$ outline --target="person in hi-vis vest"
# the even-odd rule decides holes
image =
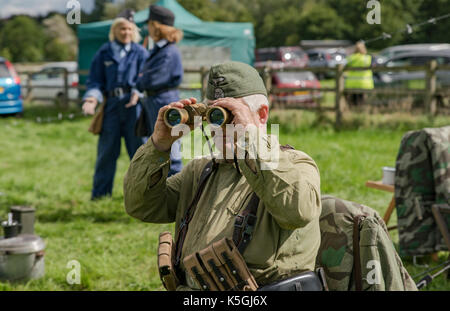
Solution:
[[[369,70],[347,71],[345,73],[345,89],[373,89],[374,85],[372,72],[369,68]],[[369,55],[367,55],[367,51],[364,43],[360,41],[356,43],[355,48],[355,52],[347,58],[347,67],[370,67],[372,62],[372,57]],[[363,104],[364,100],[364,93],[352,93],[347,96],[347,100],[350,105],[358,105]]]

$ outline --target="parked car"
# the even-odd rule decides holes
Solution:
[[[346,53],[344,49],[334,48],[318,48],[312,49],[306,51],[308,55],[309,62],[308,63],[308,67],[322,67],[335,68],[339,64],[346,64]],[[334,71],[321,72],[317,73],[318,79],[330,78],[334,76]]]
[[[308,56],[300,47],[294,46],[292,47],[278,47],[264,48],[256,49],[255,54],[255,60],[254,67],[264,67],[268,65],[272,68],[291,67],[305,67],[308,62]]]
[[[375,86],[380,87],[386,86],[395,87],[404,87],[412,89],[424,89],[426,84],[426,71],[404,71],[391,71],[393,72],[386,71],[374,73],[374,80]],[[438,65],[441,64],[450,64],[450,50],[446,52],[413,52],[401,54],[392,58],[383,64],[384,67],[390,68],[404,66],[422,66],[427,64],[432,60],[436,60]],[[446,87],[450,86],[450,70],[436,70],[437,87]]]
[[[299,90],[292,92],[291,88],[313,88],[319,90],[321,86],[314,73],[307,71],[286,71],[282,72],[274,72],[272,76],[272,87],[278,89],[288,89],[284,92],[272,95],[271,101],[280,104],[314,104],[316,100],[321,97],[321,93],[319,91]]]
[[[20,78],[17,74],[13,66],[9,61],[4,58],[0,57],[0,114],[23,114],[23,103],[21,95],[21,82]]]
[[[444,43],[440,44],[416,44],[400,45],[389,47],[383,50],[375,56],[375,65],[382,65],[389,60],[402,54],[416,52],[414,53],[427,52],[440,52],[448,50],[450,51],[450,44]]]
[[[54,99],[62,102],[64,94],[64,70],[67,70],[68,74],[68,86],[72,86],[68,91],[68,96],[69,100],[78,100],[79,92],[77,88],[72,88],[78,86],[79,79],[77,71],[77,62],[56,62],[54,63],[49,63],[45,65],[37,72],[31,75],[32,97],[38,99],[40,98],[45,99]]]

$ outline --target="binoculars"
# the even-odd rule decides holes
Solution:
[[[201,103],[197,103],[199,104],[188,105],[183,108],[170,108],[165,111],[164,116],[164,121],[166,125],[170,128],[172,128],[179,124],[194,125],[194,117],[198,116],[202,118],[202,121],[206,120],[210,124],[216,126],[223,126],[231,122],[233,116],[230,111],[224,108],[220,107],[209,107]]]

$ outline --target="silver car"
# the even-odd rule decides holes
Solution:
[[[390,71],[387,70],[374,74],[374,82],[377,87],[389,86],[392,87],[405,87],[411,89],[424,89],[426,84],[426,71]],[[450,65],[450,50],[446,52],[413,52],[400,54],[384,63],[383,66],[389,68],[405,66],[423,66],[427,64],[432,60],[436,60],[438,65]],[[436,70],[437,88],[450,86],[450,70]]]
[[[375,60],[376,65],[382,65],[389,60],[402,54],[416,52],[440,52],[450,50],[450,44],[446,43],[435,43],[431,44],[413,44],[392,46],[385,49],[376,55],[376,62]]]
[[[53,63],[48,63],[42,66],[40,70],[32,74],[30,84],[32,87],[32,97],[35,99],[41,99],[62,101],[64,94],[64,70],[67,70],[68,74],[68,99],[74,101],[78,100],[79,92],[77,88],[79,80],[77,69],[77,62],[55,62]],[[23,95],[26,96],[26,91],[24,90]]]

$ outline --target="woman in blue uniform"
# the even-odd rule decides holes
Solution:
[[[140,39],[139,31],[133,20],[134,11],[128,10],[120,13],[111,26],[109,37],[109,42],[104,44],[97,52],[91,64],[89,76],[87,83],[87,91],[83,98],[84,103],[82,109],[85,114],[94,114],[96,106],[106,101],[102,130],[99,137],[91,200],[112,195],[113,184],[116,168],[116,162],[120,154],[121,144],[121,137],[125,137],[125,142],[130,160],[142,143],[141,139],[134,134],[134,127],[137,117],[136,105],[139,99],[139,93],[135,88],[138,75],[149,55],[148,51],[138,44]]]
[[[146,130],[140,132],[142,136],[149,136],[152,134],[157,117],[159,109],[168,104],[179,100],[179,92],[176,88],[181,84],[183,77],[183,69],[181,59],[181,55],[175,44],[179,42],[183,36],[182,31],[173,27],[175,18],[173,13],[168,9],[155,5],[151,5],[149,11],[148,26],[149,34],[154,42],[154,47],[151,51],[138,80],[136,86],[139,91],[146,93],[146,97],[143,101],[143,113],[142,118],[145,120]],[[171,161],[169,175],[170,176],[182,170],[181,151],[181,142],[179,139],[172,147],[170,157]]]

